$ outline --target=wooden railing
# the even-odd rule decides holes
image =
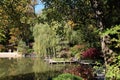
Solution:
[[[23,56],[17,53],[19,52],[0,52],[0,58],[16,58],[21,57]]]

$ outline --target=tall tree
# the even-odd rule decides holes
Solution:
[[[51,27],[49,27],[51,26],[46,23],[42,24],[44,23],[42,23],[35,25],[35,26],[33,30],[34,42],[35,40],[34,45],[33,47],[35,51],[37,54],[40,54],[40,56],[44,57],[51,54],[52,56],[54,52],[55,53],[54,49],[55,51],[55,47],[58,42],[58,41],[55,30],[53,26]]]
[[[5,0],[1,0],[0,3],[0,26],[1,30],[3,30],[6,37],[5,45],[8,44],[13,44],[18,45],[15,43],[13,43],[17,41],[12,41],[10,40],[14,40],[16,38],[18,40],[21,38],[22,39],[26,42],[28,42],[31,37],[32,31],[31,33],[30,27],[34,25],[35,24],[34,22],[35,16],[34,11],[34,7],[36,3],[33,3],[37,1],[36,0],[32,1],[34,0],[19,0],[21,1],[15,0],[9,0],[11,1]],[[15,30],[11,30],[14,28],[14,29],[18,29],[20,33],[21,34],[15,34],[16,36],[13,35],[13,32],[11,32]],[[14,36],[14,39],[13,38]]]

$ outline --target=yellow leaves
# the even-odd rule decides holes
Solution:
[[[120,43],[118,44],[116,44],[118,45],[114,47],[119,48],[120,48]]]
[[[18,35],[19,34],[20,36],[21,33],[19,29],[20,28],[14,28],[10,29],[10,34],[13,35]]]
[[[9,23],[7,22],[9,21],[5,20],[1,22],[5,25]]]
[[[92,24],[89,24],[88,27],[88,29],[92,31],[96,29],[95,28]]]
[[[9,42],[12,43],[14,43],[18,41],[19,39],[19,37],[21,33],[22,32],[18,29],[20,28],[14,28],[10,29],[10,34],[9,32],[10,36],[11,34]]]
[[[27,19],[26,17],[21,17],[20,21],[22,22],[20,23],[25,23]]]
[[[23,6],[18,5],[16,8],[17,11],[23,11]]]
[[[73,28],[77,25],[71,20],[70,20],[66,23]]]
[[[3,11],[0,7],[0,15]]]
[[[0,8],[0,18],[4,18],[3,17],[5,14],[5,12],[3,8],[1,6]]]
[[[16,13],[21,13],[19,14],[27,12],[26,9],[27,6],[30,5],[29,0],[28,1],[26,0],[14,0],[11,2],[12,1],[8,1],[8,5],[9,3],[12,7],[10,8],[13,8]],[[9,8],[8,10],[10,10]],[[10,4],[11,3],[13,4]]]
[[[17,40],[16,36],[10,36],[11,38],[9,41],[9,43],[15,43]]]
[[[7,15],[3,15],[4,20],[5,19],[8,19],[8,16]]]
[[[6,27],[4,26],[8,25],[8,15],[7,15],[2,7],[0,7],[0,26]]]
[[[23,13],[25,8],[26,8],[27,5],[24,6],[24,3],[16,3],[16,5],[14,5],[14,7],[17,13],[18,12],[22,12]]]

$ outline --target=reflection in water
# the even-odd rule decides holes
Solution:
[[[39,58],[20,58],[18,59],[10,59],[12,60],[6,59],[0,59],[0,80],[51,80],[51,78],[56,76],[61,73],[60,70],[61,72],[63,68],[64,69],[66,65],[53,65],[46,63],[42,60]]]
[[[16,76],[23,74],[25,74],[33,72],[32,69],[33,61],[29,58],[30,59],[26,58],[21,58],[23,59],[10,59],[12,60],[6,59],[0,59],[0,77],[4,78],[9,77],[9,80],[11,79],[12,80],[10,76],[14,76],[18,75]],[[7,78],[6,80],[8,80]]]

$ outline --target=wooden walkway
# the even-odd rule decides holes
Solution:
[[[0,58],[15,58],[22,57],[22,55],[21,55],[16,52],[0,52]]]
[[[51,59],[49,59],[46,61],[50,64],[67,64],[78,63],[75,61],[55,61]]]
[[[96,64],[92,61],[88,60],[84,60],[76,61],[78,60],[74,61],[75,60],[71,61],[57,61],[50,59],[44,59],[47,63],[52,64],[71,64],[76,63],[84,65],[94,65]]]

